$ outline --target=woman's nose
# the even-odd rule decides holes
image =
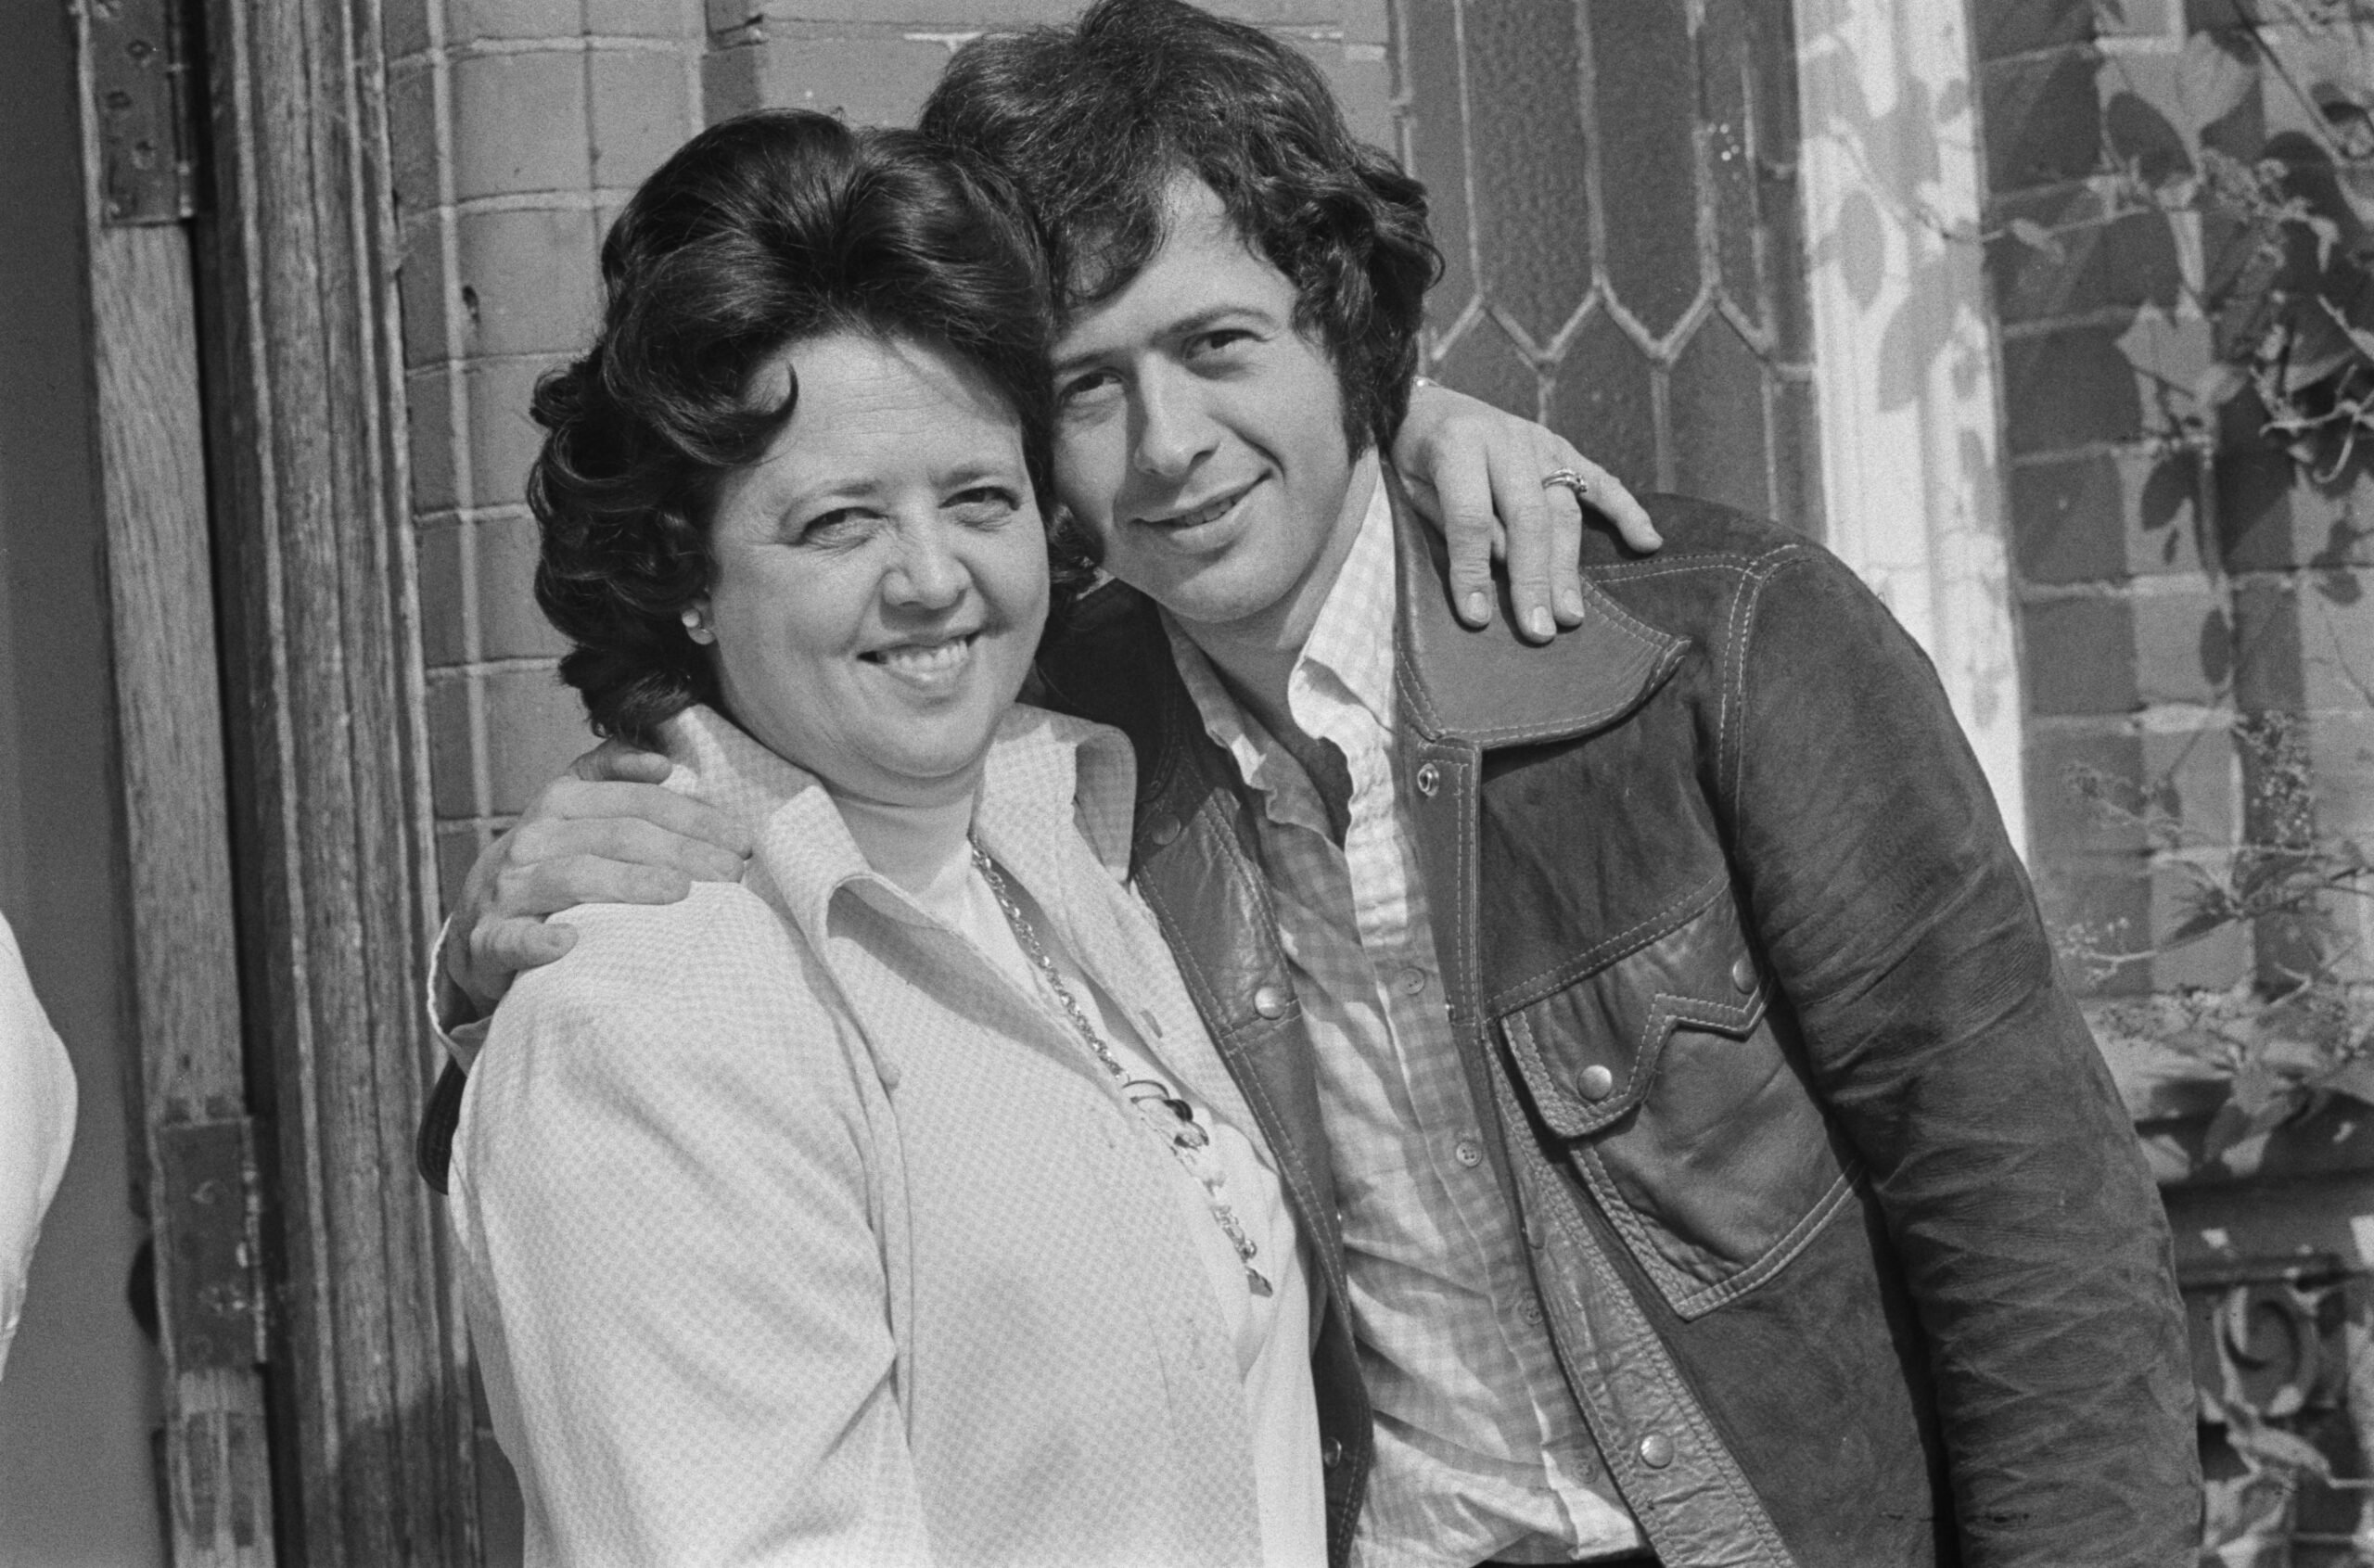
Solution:
[[[944,524],[936,520],[901,531],[900,551],[885,580],[885,594],[891,602],[928,609],[945,608],[962,599],[970,580],[964,565],[951,549]]]

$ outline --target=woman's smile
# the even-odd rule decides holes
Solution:
[[[881,666],[889,675],[924,692],[936,693],[954,691],[964,672],[970,668],[976,634],[970,633],[927,642],[910,642],[863,653],[859,657]]]

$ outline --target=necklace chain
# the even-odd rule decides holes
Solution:
[[[1203,1169],[1194,1152],[1206,1140],[1191,1144],[1183,1141],[1178,1127],[1195,1128],[1184,1101],[1170,1093],[1153,1103],[1126,1093],[1131,1080],[1127,1069],[1104,1041],[1066,984],[1031,924],[1014,897],[1002,874],[977,842],[970,842],[971,857],[1015,937],[1078,1033],[1146,1123],[1205,1190],[1211,1213],[1244,1265],[1249,1289],[1265,1297],[1273,1292],[1270,1281],[1252,1263],[1259,1249],[1225,1197],[1219,1174]],[[1156,1115],[1172,1118],[1168,1128],[1155,1120]]]

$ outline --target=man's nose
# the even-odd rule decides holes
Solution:
[[[1140,472],[1167,481],[1183,478],[1213,444],[1213,427],[1193,387],[1176,376],[1156,373],[1143,377],[1138,389],[1132,463]]]

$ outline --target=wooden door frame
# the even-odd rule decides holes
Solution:
[[[176,1564],[470,1564],[479,1559],[466,1358],[432,1198],[410,1170],[411,1134],[433,1064],[420,1008],[435,901],[395,284],[397,261],[378,0],[82,0],[73,6],[81,73],[99,487],[103,498],[128,844],[141,1088],[158,1262],[169,1534]]]

